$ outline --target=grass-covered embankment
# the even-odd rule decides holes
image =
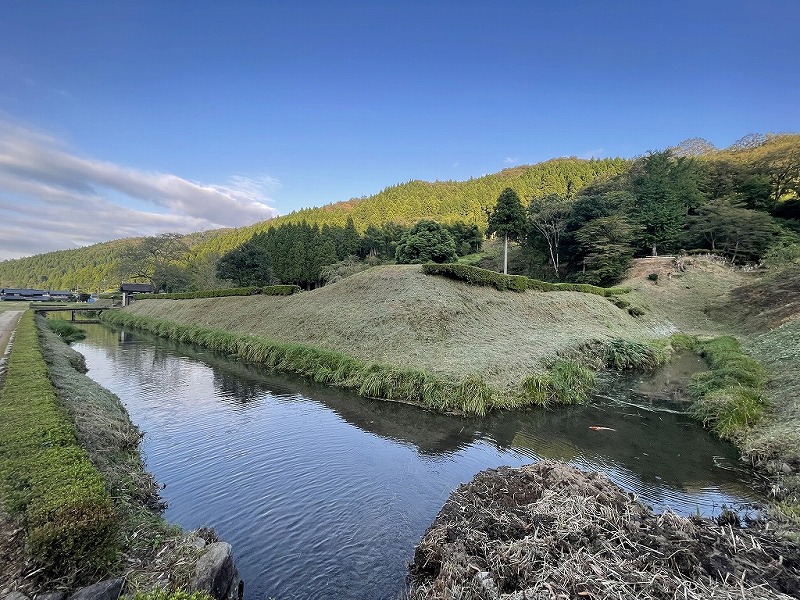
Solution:
[[[192,566],[200,550],[186,539],[186,534],[179,528],[166,522],[161,515],[163,507],[158,492],[158,485],[145,469],[139,449],[141,433],[131,420],[119,398],[84,374],[86,369],[82,356],[66,344],[49,327],[49,320],[37,316],[39,339],[49,376],[59,400],[74,425],[78,442],[86,451],[92,463],[101,474],[110,493],[118,521],[116,540],[120,558],[109,568],[112,575],[125,575],[128,591],[145,590],[161,587],[185,587],[189,584]]]
[[[306,345],[280,342],[250,335],[236,334],[208,328],[179,324],[169,321],[133,315],[119,311],[109,311],[101,318],[108,324],[135,328],[181,342],[197,344],[212,350],[272,369],[306,376],[319,383],[351,389],[363,396],[408,402],[439,410],[457,410],[467,414],[483,415],[491,408],[509,404],[478,376],[467,377],[460,383],[446,382],[423,370],[399,368],[377,363],[368,363],[341,353]]]
[[[696,400],[692,412],[720,435],[736,444],[744,458],[770,476],[770,493],[779,501],[782,514],[794,520],[794,533],[800,521],[800,342],[800,266],[796,262],[776,263],[766,272],[742,272],[714,259],[686,259],[684,271],[676,271],[671,259],[639,260],[624,285],[632,288],[631,300],[648,311],[640,322],[668,333],[678,330],[694,336],[675,341],[706,356],[710,368],[709,373],[698,375],[692,387]],[[657,283],[647,280],[647,273],[673,271],[673,278],[659,277]]]
[[[411,402],[434,409],[481,415],[492,409],[577,402],[587,398],[595,379],[591,367],[629,368],[636,365],[636,355],[620,361],[620,351],[644,346],[651,334],[626,312],[605,300],[605,294],[553,290],[547,294],[531,293],[511,294],[437,277],[427,277],[419,266],[389,266],[374,268],[312,292],[281,298],[257,296],[183,300],[179,303],[144,299],[118,313],[105,313],[103,321],[146,330],[179,341],[195,343],[276,370],[300,374],[321,383],[351,389],[363,396]],[[586,347],[602,356],[588,360]]]
[[[126,576],[128,592],[188,586],[199,550],[180,529],[167,523],[161,516],[162,508],[157,485],[145,468],[138,448],[141,436],[118,398],[85,375],[86,367],[82,356],[67,345],[51,328],[51,322],[28,311],[18,327],[9,372],[0,402],[0,551],[7,563],[0,565],[0,577],[5,587],[25,592],[28,596],[56,590],[66,590],[107,577]],[[16,531],[22,525],[23,536]]]
[[[258,296],[182,300],[141,300],[122,311],[139,316],[317,348],[343,354],[368,364],[377,363],[397,368],[427,371],[439,380],[458,383],[477,373],[490,387],[504,394],[511,393],[528,377],[548,373],[557,359],[571,356],[575,348],[591,342],[622,338],[643,343],[658,337],[648,326],[599,295],[567,291],[510,293],[440,277],[426,276],[419,265],[393,265],[372,268],[321,288],[286,297]]]
[[[32,311],[27,311],[21,319],[10,355],[0,402],[0,493],[3,509],[26,529],[26,547],[40,578],[85,582],[108,569],[116,561],[118,547],[116,535],[119,525],[110,496],[103,479],[77,440],[74,427],[58,400],[43,359]]]
[[[565,283],[551,283],[519,275],[508,275],[466,264],[454,263],[438,264],[430,263],[422,265],[423,273],[430,275],[437,275],[479,286],[490,286],[500,291],[509,290],[519,292],[523,292],[528,290],[542,292],[568,291],[592,294],[607,297],[628,293],[630,288],[617,287],[605,288],[587,284]]]
[[[513,389],[501,391],[493,388],[479,375],[472,374],[459,381],[444,380],[427,371],[377,363],[370,363],[339,353],[306,345],[288,343],[247,335],[181,324],[165,320],[138,316],[122,311],[108,311],[101,318],[107,324],[138,329],[180,342],[197,344],[223,354],[279,371],[299,374],[319,383],[353,390],[361,396],[406,402],[441,411],[481,416],[494,409],[579,403],[586,400],[594,387],[595,373],[587,364],[597,369],[651,369],[657,364],[656,351],[648,345],[615,338],[605,342],[594,342],[573,352],[582,359],[553,358],[542,371],[526,377]]]

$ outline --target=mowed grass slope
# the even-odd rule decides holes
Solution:
[[[140,300],[126,310],[137,315],[315,346],[344,353],[366,361],[428,370],[446,380],[459,381],[469,374],[480,374],[488,384],[498,389],[511,389],[527,376],[544,371],[555,356],[591,340],[605,340],[617,336],[639,341],[657,337],[653,331],[603,297],[575,292],[518,293],[473,286],[436,276],[425,276],[418,265],[394,265],[373,268],[322,288],[288,297],[255,296],[188,300]]]

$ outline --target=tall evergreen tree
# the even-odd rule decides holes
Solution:
[[[518,195],[512,188],[505,188],[501,193],[498,198],[493,211],[488,216],[487,235],[494,234],[502,235],[504,239],[504,274],[507,274],[508,258],[508,240],[516,240],[524,234],[525,222],[525,213]]]
[[[631,209],[632,216],[639,229],[638,238],[641,245],[648,248],[653,256],[657,255],[659,247],[676,250],[682,230],[687,220],[689,210],[698,207],[704,199],[698,187],[699,166],[695,159],[681,157],[676,160],[668,150],[663,152],[653,153],[642,159],[634,168],[632,174],[632,187],[636,200]]]

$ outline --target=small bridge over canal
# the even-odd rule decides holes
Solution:
[[[56,312],[70,313],[70,321],[74,323],[93,324],[99,323],[99,315],[104,311],[111,309],[115,307],[74,307],[34,306],[34,311],[39,314],[53,313]]]

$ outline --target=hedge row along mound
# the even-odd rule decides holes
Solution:
[[[204,290],[192,292],[149,294],[137,294],[136,299],[191,299],[236,296],[264,295],[287,296],[301,291],[301,287],[294,285],[273,285],[275,286],[231,288],[215,290]]]
[[[509,290],[519,292],[523,292],[529,290],[542,292],[561,291],[570,291],[593,294],[605,297],[610,297],[630,292],[630,288],[604,288],[587,284],[559,283],[552,283],[541,281],[518,275],[506,275],[493,271],[473,266],[455,263],[437,264],[423,264],[423,273],[430,275],[438,275],[465,282],[472,285],[489,286],[501,291]]]
[[[77,443],[74,428],[60,404],[50,381],[37,336],[33,311],[27,311],[20,320],[8,363],[5,382],[0,399],[0,493],[5,510],[23,525],[27,534],[27,547],[33,561],[40,570],[38,577],[50,580],[64,578],[81,583],[104,571],[116,559],[115,533],[118,525],[112,502],[101,475],[93,466],[86,453]]]

